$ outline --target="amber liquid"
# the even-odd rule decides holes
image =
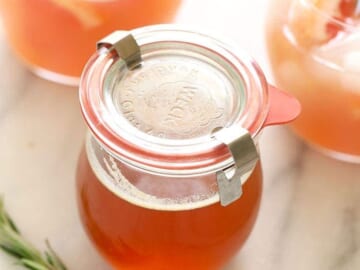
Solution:
[[[125,200],[118,197],[108,190],[97,178],[90,166],[85,151],[80,156],[77,174],[77,182],[78,200],[81,218],[88,234],[99,250],[115,269],[135,270],[202,270],[221,269],[236,253],[244,243],[252,230],[258,211],[262,188],[261,166],[257,166],[251,176],[244,185],[242,198],[227,207],[223,207],[217,203],[200,208],[180,211],[164,211],[151,209],[151,205],[147,208],[134,205]]]
[[[267,39],[268,53],[274,76],[279,87],[291,92],[299,99],[302,105],[302,111],[300,116],[292,125],[294,131],[312,145],[338,153],[354,156],[360,156],[360,75],[353,75],[353,83],[349,82],[345,85],[343,79],[346,74],[327,66],[316,60],[313,56],[314,50],[297,48],[286,35],[285,30],[289,16],[290,0],[272,0],[272,5],[270,5],[267,23]],[[302,28],[311,21],[303,21],[297,25]],[[338,155],[334,153],[335,158]],[[348,160],[352,160],[350,156]]]
[[[181,0],[164,1],[160,0],[118,0],[102,1],[70,0],[0,0],[0,6],[4,24],[8,38],[17,55],[33,68],[40,68],[71,77],[79,77],[86,62],[96,49],[95,45],[97,41],[115,30],[127,30],[150,24],[166,23],[171,21]]]

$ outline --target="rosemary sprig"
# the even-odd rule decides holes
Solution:
[[[0,196],[0,249],[1,249],[13,257],[17,258],[17,263],[23,266],[28,269],[33,270],[67,270],[64,264],[58,256],[51,247],[48,241],[46,241],[47,250],[43,254],[36,249],[32,244],[22,237],[17,227],[10,217],[6,211],[4,207],[3,199]]]

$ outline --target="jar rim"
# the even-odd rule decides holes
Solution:
[[[212,134],[188,139],[161,138],[143,133],[139,136],[127,128],[120,128],[113,120],[119,116],[114,115],[114,110],[109,113],[109,105],[104,98],[104,91],[111,68],[116,66],[117,70],[125,65],[124,61],[118,58],[114,52],[104,48],[97,51],[90,59],[85,68],[80,81],[80,97],[81,109],[86,122],[92,133],[103,146],[124,162],[141,170],[164,175],[198,175],[215,172],[231,166],[234,162],[228,148],[222,143],[216,140]],[[244,84],[245,102],[238,113],[226,125],[238,125],[248,130],[255,140],[264,123],[269,109],[267,82],[262,71],[255,61],[245,53],[239,50],[229,42],[225,43],[221,39],[176,25],[154,25],[140,28],[130,31],[142,50],[153,44],[157,44],[154,48],[162,49],[157,45],[166,44],[185,43],[197,50],[211,54],[227,63],[227,68],[231,67],[233,72]],[[120,76],[120,80],[125,78]]]

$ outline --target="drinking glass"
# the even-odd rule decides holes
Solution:
[[[180,4],[180,0],[164,1],[160,0],[34,0],[0,0],[0,9],[6,34],[11,47],[17,56],[35,73],[41,77],[64,84],[77,85],[84,66],[94,50],[94,44],[101,38],[111,32],[119,29],[126,30],[149,24],[170,22]]]
[[[301,101],[303,109],[301,115],[292,125],[293,130],[310,145],[337,159],[359,163],[360,159],[360,38],[360,1],[352,0],[271,0],[267,20],[267,41],[268,53],[274,76],[278,85],[294,94]]]

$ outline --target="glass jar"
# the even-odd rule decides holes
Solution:
[[[274,76],[279,86],[290,91],[299,99],[303,107],[302,115],[292,125],[295,132],[312,146],[335,158],[352,162],[360,163],[360,30],[360,1],[352,0],[272,0],[267,19],[267,41],[268,53]]]
[[[94,43],[105,35],[117,29],[130,29],[149,24],[169,22],[173,17],[181,1],[177,0],[165,1],[159,0],[51,0],[0,0],[0,8],[8,40],[15,53],[30,69],[41,77],[54,81],[77,86],[83,68],[94,49]]]
[[[268,85],[262,71],[251,58],[219,40],[206,35],[172,26],[151,26],[127,32],[115,32],[99,42],[97,51],[89,61],[83,73],[80,85],[80,99],[83,114],[90,131],[83,151],[80,157],[77,172],[77,192],[81,218],[88,234],[98,249],[115,269],[218,269],[226,264],[240,248],[250,234],[258,212],[262,188],[261,168],[257,148],[257,143],[261,129],[266,125],[288,122],[296,117],[300,109],[299,103],[292,97]]]

